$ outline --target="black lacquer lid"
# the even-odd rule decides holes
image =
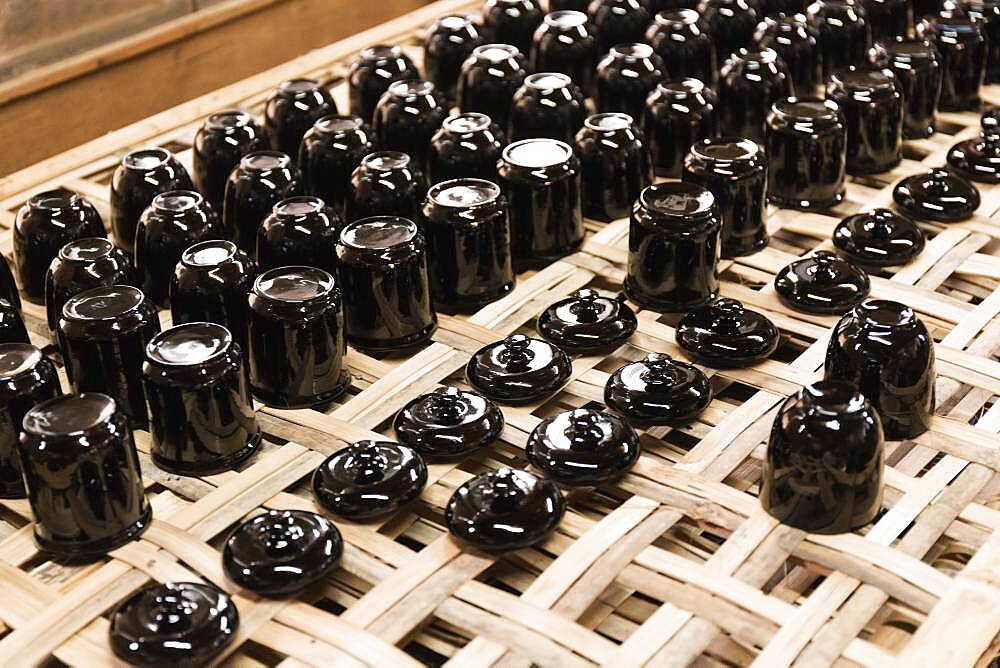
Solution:
[[[721,298],[706,306],[688,313],[680,320],[676,333],[676,341],[684,351],[698,361],[715,368],[728,368],[749,366],[770,356],[778,346],[780,337],[777,328],[764,314],[745,308],[738,300]]]
[[[609,408],[623,415],[636,426],[677,426],[691,422],[710,404],[713,394],[709,380],[703,372],[692,364],[674,359],[664,353],[650,353],[642,360],[624,365],[610,376],[605,386],[604,401]]]
[[[400,442],[412,448],[424,456],[452,457],[467,454],[487,445],[499,436],[504,426],[504,419],[500,410],[493,402],[478,394],[453,387],[442,387],[416,398],[401,409],[394,420],[394,429]]]
[[[639,439],[633,428],[619,416],[597,410],[580,408],[557,414],[540,422],[530,434],[526,447],[527,456],[531,464],[558,482],[567,485],[595,485],[619,477],[634,465],[640,454]]]
[[[571,296],[553,304],[543,311],[537,321],[537,330],[543,338],[570,353],[584,353],[614,350],[633,334],[638,325],[636,315],[628,305],[616,299],[602,296],[593,289],[582,289]]]
[[[559,523],[565,511],[565,501],[559,487],[551,480],[519,469],[501,468],[478,476],[468,481],[455,491],[445,508],[445,521],[451,533],[464,541],[485,549],[516,549],[528,547],[544,539]]]
[[[977,188],[965,178],[942,169],[933,169],[928,172],[907,177],[901,180],[893,189],[893,199],[904,213],[919,219],[943,222],[957,222],[969,218],[980,205],[980,194]]]
[[[983,112],[981,119],[982,131],[979,137],[959,142],[952,146],[947,156],[948,164],[963,176],[972,180],[987,183],[1000,183],[1000,108],[994,107]]]
[[[922,230],[910,219],[889,209],[878,208],[871,211],[848,216],[839,223],[833,233],[833,242],[838,251],[847,258],[864,265],[879,266],[889,266],[906,264],[919,254],[924,248],[925,238]]]
[[[427,469],[421,457],[411,448],[393,442],[365,440],[357,442],[330,455],[319,467],[313,476],[313,492],[320,505],[333,514],[352,519],[367,519],[387,514],[418,497],[427,482]]]
[[[813,255],[793,262],[779,272],[774,281],[776,291],[782,302],[794,309],[808,313],[831,314],[843,313],[865,299],[870,291],[870,282],[866,271],[828,251],[818,251]]]
[[[502,403],[527,403],[552,394],[568,381],[572,368],[570,359],[560,348],[542,340],[515,334],[479,349],[471,358],[466,369],[469,382],[484,395]]]

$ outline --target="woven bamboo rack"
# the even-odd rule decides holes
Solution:
[[[380,360],[350,350],[348,360],[355,382],[345,399],[324,414],[310,410],[258,410],[269,441],[244,469],[203,478],[181,478],[158,470],[148,457],[149,434],[136,432],[155,520],[142,538],[92,565],[74,566],[46,561],[33,543],[30,511],[25,501],[0,501],[0,666],[58,662],[81,666],[114,664],[107,638],[109,608],[150,581],[209,581],[233,594],[242,619],[237,638],[221,661],[233,665],[455,665],[745,665],[987,666],[1000,650],[1000,361],[1000,187],[980,186],[984,200],[973,220],[951,225],[923,225],[930,242],[914,263],[871,276],[873,296],[906,302],[920,314],[938,343],[938,409],[930,431],[913,441],[887,443],[885,510],[871,526],[853,534],[822,537],[780,525],[760,509],[757,497],[762,455],[776,408],[784,398],[820,375],[833,317],[804,315],[787,309],[774,297],[774,274],[797,257],[830,246],[831,231],[842,216],[891,203],[891,188],[901,177],[943,164],[949,145],[978,133],[978,113],[940,114],[939,132],[928,140],[906,142],[904,163],[890,173],[850,181],[844,204],[825,215],[769,209],[770,246],[755,255],[723,263],[722,293],[763,311],[782,329],[782,345],[773,358],[749,369],[709,371],[717,397],[696,423],[682,429],[654,428],[642,433],[643,454],[634,470],[613,485],[570,493],[569,510],[555,534],[534,548],[490,556],[461,546],[443,528],[443,508],[454,489],[476,473],[504,465],[525,466],[526,437],[541,419],[566,408],[600,404],[608,373],[651,350],[677,354],[672,318],[638,309],[640,326],[630,342],[611,355],[575,358],[571,383],[555,396],[535,405],[503,409],[508,426],[494,447],[456,463],[430,465],[429,485],[416,503],[379,523],[357,524],[335,519],[346,541],[343,564],[326,582],[290,600],[267,600],[239,590],[223,576],[219,545],[235,523],[266,508],[318,510],[305,483],[324,456],[355,440],[391,435],[391,418],[407,401],[444,383],[464,386],[463,367],[472,351],[509,333],[533,330],[535,316],[550,303],[586,285],[617,294],[624,274],[628,221],[590,222],[583,251],[520,278],[515,292],[466,319],[443,316],[433,343],[409,358]],[[467,0],[445,0],[123,129],[0,180],[1,249],[8,254],[14,213],[31,194],[60,185],[81,192],[107,217],[110,175],[124,151],[142,145],[164,145],[190,166],[193,134],[209,112],[237,106],[259,114],[267,94],[281,79],[306,76],[330,83],[340,106],[346,108],[345,69],[360,47],[399,42],[420,62],[420,32],[438,15],[477,8]],[[49,345],[43,309],[25,303],[27,323],[38,345]],[[1000,87],[985,89],[986,101],[1000,103]]]

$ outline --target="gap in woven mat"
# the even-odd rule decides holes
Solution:
[[[408,654],[422,663],[427,666],[440,666],[447,662],[448,657],[437,652],[415,641],[412,641],[404,646],[403,650]]]
[[[918,146],[905,141],[902,146],[902,155],[904,159],[911,160],[919,162],[925,159],[930,153]]]
[[[175,155],[186,150],[191,148],[190,144],[177,139],[173,139],[159,145],[163,148],[166,149]]]
[[[892,653],[898,653],[905,647],[921,624],[922,620],[914,617],[909,610],[904,608],[891,598],[872,618],[868,625],[864,628],[859,637],[880,647]]]
[[[118,166],[117,163],[104,169],[93,172],[84,177],[89,182],[110,187],[111,181],[114,173]]]
[[[936,569],[945,573],[952,578],[966,567],[978,547],[947,537],[947,530],[944,535],[939,538],[923,560]]]

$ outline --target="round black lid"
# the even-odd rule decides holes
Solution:
[[[500,410],[493,402],[478,394],[453,387],[442,387],[416,398],[401,409],[394,420],[394,429],[400,442],[411,447],[422,455],[447,457],[467,454],[487,445],[499,436],[504,426],[504,419]]]
[[[878,208],[871,211],[857,214],[844,218],[836,227],[833,234],[833,242],[838,251],[848,258],[863,265],[886,266],[906,264],[919,254],[924,248],[925,238],[921,229],[910,219],[889,209]]]
[[[948,165],[970,180],[988,183],[1000,183],[1000,129],[998,109],[994,107],[983,112],[981,119],[982,131],[979,137],[959,142],[952,146],[947,156]]]
[[[782,302],[794,309],[810,313],[829,314],[843,313],[865,299],[870,291],[870,280],[864,270],[828,251],[818,251],[813,255],[793,262],[779,272],[774,281],[776,291]]]
[[[943,222],[957,222],[970,217],[980,205],[980,194],[977,188],[965,178],[943,169],[933,169],[928,172],[907,177],[901,180],[893,189],[893,199],[903,212],[915,218]]]
[[[596,290],[582,289],[571,296],[555,303],[544,310],[537,320],[537,330],[544,339],[570,353],[578,352],[582,353],[613,350],[618,347],[634,333],[638,325],[636,315],[628,305],[616,299],[601,296]]]
[[[779,332],[773,323],[763,314],[746,308],[737,300],[721,298],[706,306],[688,313],[680,320],[676,333],[677,343],[684,351],[698,361],[715,368],[728,368],[748,366],[766,358],[777,348],[779,341]]]
[[[640,454],[639,439],[632,427],[618,416],[598,410],[582,408],[563,412],[541,421],[530,434],[526,448],[527,456],[531,464],[558,482],[568,485],[594,485],[619,477],[634,465]]]
[[[638,426],[651,426],[656,425],[677,426],[691,422],[710,404],[713,394],[709,380],[703,372],[692,364],[674,359],[664,353],[650,353],[642,360],[624,365],[610,376],[605,387],[604,400],[608,407],[624,416]]]
[[[561,349],[545,341],[515,334],[501,341],[484,346],[471,357],[466,369],[469,382],[473,387],[494,400],[507,403],[527,403],[552,394],[568,381],[572,370],[571,360]]]
[[[393,442],[364,440],[353,444],[330,455],[319,467],[313,476],[313,492],[319,504],[333,514],[352,519],[366,519],[390,513],[419,496],[427,481],[427,469],[422,459],[413,449]]]

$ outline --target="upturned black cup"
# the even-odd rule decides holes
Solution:
[[[897,38],[905,38],[909,36],[910,28],[913,22],[911,0],[861,0],[865,13],[865,17],[870,26],[872,37],[875,42],[893,40]]]
[[[506,201],[496,183],[472,178],[461,178],[440,183],[430,188],[422,208],[421,228],[428,242],[431,297],[436,310],[448,313],[470,313],[508,294],[514,287],[515,279],[512,267],[510,226]]]
[[[372,125],[378,149],[388,151],[399,151],[411,156],[420,167],[425,166],[430,139],[450,112],[444,97],[432,82],[416,79],[393,82],[379,101],[373,116]]]
[[[985,24],[973,18],[954,12],[942,11],[937,16],[925,18],[917,28],[918,37],[928,40],[935,46],[939,54],[942,71],[942,85],[938,108],[942,111],[966,111],[978,108],[980,103],[980,89],[985,79],[988,47]]]
[[[603,221],[609,221],[629,216],[632,205],[643,189],[653,182],[653,169],[652,160],[644,138],[630,115],[618,112],[594,114],[586,120],[583,128],[577,133],[575,146],[580,165],[584,217]]]
[[[457,88],[457,103],[460,110],[465,113],[474,112],[486,114],[506,132],[513,96],[522,83],[526,75],[525,58],[517,48],[508,44],[485,44],[475,48],[470,56],[462,65]]]
[[[717,136],[719,132],[719,116],[717,99],[713,90],[697,79],[688,78],[660,83],[647,99],[642,124],[654,162],[655,174],[670,178],[680,178],[684,161],[692,145],[699,141]]]
[[[320,269],[300,266],[287,266],[270,270],[259,275],[250,294],[249,369],[253,395],[267,405],[283,408],[302,408],[326,403],[339,397],[348,387],[351,378],[345,366],[346,345],[344,311],[340,289],[332,275]]]
[[[722,219],[712,193],[697,184],[673,181],[652,185],[646,188],[635,203],[630,220],[628,261],[624,289],[629,299],[644,307],[663,312],[682,312],[707,304],[715,298],[719,289],[718,267]]]
[[[589,22],[598,40],[599,53],[608,53],[611,48],[619,44],[641,42],[652,17],[645,0],[593,0],[589,5],[587,10]]]
[[[782,15],[776,18],[766,18],[758,27],[753,37],[758,49],[773,49],[785,65],[791,78],[796,95],[804,98],[817,93],[823,81],[823,74],[817,30],[807,24],[804,14]]]
[[[255,419],[248,375],[242,350],[224,326],[206,322],[193,322],[172,327],[155,336],[147,346],[143,372],[146,393],[150,411],[151,455],[158,468],[183,476],[208,475],[234,468],[253,454],[260,444],[261,432]]]
[[[135,285],[136,281],[131,257],[105,237],[89,237],[70,242],[63,246],[51,264],[45,278],[45,303],[48,327],[53,333],[57,331],[63,305],[73,296],[88,289],[119,284]]]
[[[221,212],[224,200],[226,183],[230,174],[239,164],[242,157],[248,153],[271,149],[270,139],[262,126],[256,122],[250,114],[235,109],[209,115],[195,135],[192,153],[193,167],[192,176],[196,187],[213,206]]]
[[[362,50],[351,64],[348,76],[350,113],[363,119],[366,123],[371,122],[376,107],[382,96],[393,82],[420,78],[420,72],[409,56],[397,45],[376,45]]]
[[[855,176],[885,172],[897,166],[901,160],[902,129],[904,108],[904,98],[894,75],[887,69],[871,69],[867,70],[843,70],[832,75],[827,84],[827,98],[834,101],[839,106],[847,128],[846,172]]]
[[[789,72],[774,50],[748,51],[740,48],[722,67],[718,87],[721,134],[730,136],[746,138],[760,143],[764,141],[767,116],[774,103],[792,96],[793,86]]]
[[[436,330],[437,318],[431,299],[429,284],[426,240],[413,221],[399,217],[377,216],[356,221],[343,229],[338,245],[339,277],[345,296],[348,341],[356,348],[384,353],[406,351],[427,341]]]
[[[379,215],[399,216],[410,219],[415,219],[426,190],[425,176],[415,160],[409,154],[393,151],[381,151],[367,155],[351,177],[351,195],[346,206],[346,218],[348,222]]]
[[[455,115],[446,119],[431,140],[428,162],[428,177],[431,184],[463,177],[497,181],[497,163],[504,144],[505,133],[485,114],[472,112]]]
[[[668,66],[668,71],[670,79],[694,78],[704,82],[707,86],[714,87],[717,77],[717,63],[714,44],[706,24],[702,21],[698,12],[693,9],[679,9],[672,11],[663,11],[656,14],[645,35],[646,41]]]
[[[126,154],[112,176],[110,195],[110,227],[113,240],[121,248],[131,253],[134,247],[136,230],[140,216],[158,194],[174,190],[192,190],[194,186],[185,168],[168,150],[156,147],[133,150]],[[104,231],[86,236],[104,236]]]
[[[337,106],[329,91],[317,81],[309,79],[294,79],[281,82],[271,94],[266,102],[264,115],[265,127],[270,135],[273,148],[290,156],[297,156],[303,136],[313,125],[316,121],[325,116],[337,113]]]
[[[762,16],[758,11],[758,5],[750,0],[702,0],[698,7],[698,11],[706,25],[714,43],[717,64],[721,67],[731,55],[743,49],[749,50],[753,48],[753,34]]]
[[[827,380],[843,381],[852,384],[869,400],[881,418],[886,440],[913,439],[928,430],[935,406],[935,358],[933,340],[924,325],[909,306],[888,300],[867,300],[844,315],[833,330],[825,359],[825,376]]]
[[[808,209],[825,209],[833,207],[843,200],[845,192],[845,181],[847,130],[836,103],[829,100],[797,100],[793,98],[774,103],[768,119],[768,129],[765,147],[768,160],[768,200],[782,207]]]
[[[9,302],[0,298],[0,343],[30,343],[30,338],[27,331],[21,312]]]
[[[60,395],[61,389],[55,365],[43,355],[39,349],[27,343],[1,343],[0,348],[0,498],[24,498],[26,494],[21,468],[18,446],[24,416],[34,405]]]
[[[615,44],[611,48],[597,66],[596,78],[595,105],[599,113],[620,112],[628,114],[637,121],[641,121],[647,97],[664,78],[666,69],[662,60],[647,43],[636,42]]]
[[[456,94],[456,88],[462,64],[472,53],[473,49],[483,44],[484,40],[476,25],[468,15],[449,15],[440,18],[433,23],[424,41],[424,67],[427,79],[433,82],[448,101],[454,101]]]
[[[335,276],[336,272],[336,243],[343,225],[342,219],[319,198],[312,196],[296,196],[281,201],[275,205],[270,215],[263,221],[258,229],[256,244],[256,258],[260,271],[285,266],[297,265],[317,267]]]
[[[298,194],[302,188],[298,170],[289,156],[278,151],[263,151],[248,154],[242,158],[238,167],[232,172],[227,183],[224,207],[222,214],[225,237],[235,242],[240,249],[252,256],[255,252],[257,230],[261,223],[279,201]]]
[[[682,176],[683,180],[700,185],[712,192],[722,220],[721,241],[721,254],[725,259],[752,254],[767,245],[769,239],[765,223],[768,158],[758,144],[748,139],[721,138],[694,143],[686,159]]]
[[[817,31],[818,35],[824,79],[828,79],[833,73],[851,66],[859,67],[864,65],[872,42],[870,26],[864,17],[864,10],[853,0],[816,0],[807,10],[809,24]]]
[[[364,157],[375,150],[373,132],[357,115],[346,116],[332,115],[318,120],[304,136],[298,159],[304,194],[319,196],[338,216],[343,216],[350,193],[350,182],[351,176]]]
[[[106,235],[100,216],[92,204],[75,192],[64,189],[56,189],[33,195],[17,213],[12,234],[14,263],[21,292],[27,301],[38,304],[44,304],[45,294],[45,275],[51,264],[65,244],[81,238],[102,237]]]
[[[942,84],[942,71],[936,48],[925,40],[898,40],[878,44],[874,47],[872,61],[878,66],[890,69],[894,74],[902,90],[904,102],[903,137],[908,140],[926,138],[934,134],[936,112]]]
[[[515,93],[509,117],[508,136],[510,142],[531,138],[549,138],[571,144],[576,133],[582,126],[587,114],[584,96],[579,87],[565,74],[554,72],[540,72],[526,76],[523,84]]]
[[[98,557],[137,538],[150,525],[152,510],[145,496],[136,449],[126,415],[111,397],[97,392],[56,397],[38,404],[26,414],[20,439],[20,456],[34,523],[34,540],[43,551],[62,558],[89,559]]]
[[[143,291],[153,302],[162,307],[169,307],[169,285],[175,269],[184,251],[191,245],[201,241],[225,238],[224,230],[217,214],[208,202],[197,192],[179,190],[158,195],[140,219],[136,239],[134,262],[136,278]]]
[[[988,47],[987,55],[986,74],[984,83],[990,84],[1000,82],[1000,0],[965,0],[962,4],[969,16],[983,24],[985,34]]]
[[[136,287],[116,285],[90,289],[74,296],[65,303],[59,323],[59,342],[69,382],[74,392],[101,392],[112,397],[132,428],[147,429],[148,417],[141,371],[145,348],[151,338],[161,330],[155,304]]]
[[[531,69],[535,72],[559,72],[566,75],[588,95],[593,92],[595,68],[601,54],[596,36],[592,32],[585,12],[572,10],[554,10],[545,16],[541,24],[534,34],[530,55]]]
[[[509,205],[512,240],[512,253],[515,269],[536,266],[579,250],[584,238],[579,162],[568,144],[551,139],[526,139],[510,144],[504,149],[499,167],[500,183]]]
[[[487,37],[497,43],[507,44],[515,47],[523,53],[528,53],[534,32],[540,24],[544,15],[538,0],[485,0],[482,10],[483,27]]]

